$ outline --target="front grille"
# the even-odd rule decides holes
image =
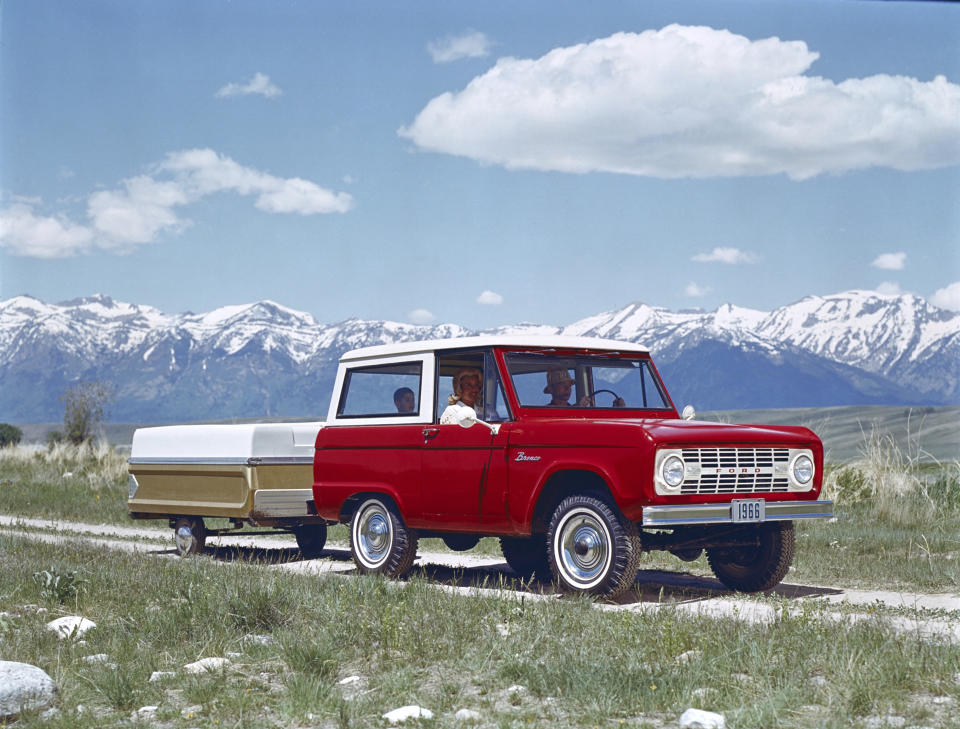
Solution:
[[[759,492],[787,492],[789,485],[787,473],[790,451],[786,448],[769,448],[682,448],[682,456],[685,466],[685,478],[681,487],[681,494],[729,494]]]

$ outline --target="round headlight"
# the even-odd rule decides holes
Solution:
[[[681,458],[676,455],[671,455],[663,461],[661,468],[661,476],[666,485],[672,488],[677,488],[682,484],[684,477],[684,464]]]
[[[807,484],[813,477],[814,466],[812,461],[807,455],[801,455],[794,460],[792,467],[793,476],[796,481],[801,484]]]

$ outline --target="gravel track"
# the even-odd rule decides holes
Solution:
[[[672,609],[690,614],[737,619],[751,624],[772,623],[782,611],[799,612],[805,602],[813,601],[845,608],[824,613],[830,620],[885,620],[897,633],[915,633],[924,638],[960,643],[960,622],[955,615],[944,617],[943,612],[960,613],[960,593],[915,593],[782,583],[772,592],[785,599],[780,605],[730,592],[715,579],[683,573],[658,570],[641,570],[635,587],[614,603],[596,602],[597,609],[609,611],[638,611]],[[515,599],[552,600],[561,598],[549,583],[520,584],[504,561],[496,557],[446,552],[419,551],[414,570],[435,584],[441,591]],[[176,558],[171,529],[139,525],[127,526],[0,515],[0,533],[51,543],[82,543],[110,550],[152,553],[161,558]],[[329,543],[319,559],[303,560],[291,536],[274,534],[241,534],[209,538],[204,556],[224,564],[253,558],[273,569],[314,575],[354,573],[354,566],[345,544]],[[915,617],[856,612],[856,606],[875,607],[879,605],[896,610],[910,609]]]

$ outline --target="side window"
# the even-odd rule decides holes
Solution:
[[[409,416],[418,414],[421,398],[422,362],[412,362],[352,368],[347,371],[336,417],[372,417]]]
[[[449,351],[437,355],[437,373],[436,410],[435,415],[437,422],[450,403],[450,398],[455,392],[454,379],[458,377],[467,377],[474,385],[479,384],[479,390],[471,388],[467,396],[477,398],[471,403],[480,418],[484,419],[484,404],[487,398],[488,386],[485,380],[484,352],[474,350],[465,352]]]
[[[484,389],[484,412],[480,417],[488,422],[500,422],[510,420],[510,413],[502,383],[497,368],[495,360],[492,353],[488,352],[485,357],[484,368],[484,381],[486,385]]]

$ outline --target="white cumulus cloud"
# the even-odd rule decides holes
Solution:
[[[15,255],[47,259],[73,256],[88,249],[94,234],[88,227],[75,224],[63,218],[39,215],[35,214],[33,205],[26,202],[15,202],[0,211],[0,247]]]
[[[916,170],[960,164],[960,87],[940,75],[929,81],[881,74],[837,82],[807,73],[819,55],[802,41],[752,40],[723,29],[671,25],[659,30],[616,34],[587,43],[556,48],[537,59],[503,58],[459,91],[447,92],[432,99],[399,134],[424,150],[457,155],[505,167],[581,173],[599,171],[665,178],[786,174],[795,179],[873,167]]]
[[[930,302],[937,307],[954,311],[960,311],[960,281],[950,284],[936,291],[930,298]]]
[[[489,290],[484,290],[476,299],[477,303],[484,305],[492,305],[494,306],[502,304],[504,300],[502,295]]]
[[[281,178],[243,165],[210,149],[192,149],[172,153],[146,173],[122,180],[116,189],[92,192],[87,199],[87,225],[75,223],[63,215],[45,216],[33,212],[40,202],[20,199],[0,212],[0,246],[19,255],[47,258],[71,256],[97,249],[123,253],[137,245],[152,242],[163,232],[179,232],[191,224],[179,216],[180,210],[213,193],[230,192],[244,196],[255,196],[254,207],[266,212],[308,214],[345,213],[353,207],[353,197],[347,193],[331,191],[303,178]]]
[[[436,320],[436,318],[434,314],[428,310],[423,308],[419,308],[408,313],[408,319],[415,324],[428,324]]]
[[[757,256],[753,253],[742,251],[734,247],[715,247],[708,253],[702,253],[692,256],[691,260],[698,262],[717,262],[727,264],[749,264],[757,262]]]
[[[685,294],[689,297],[702,297],[706,295],[711,291],[711,287],[702,287],[694,282],[689,282],[684,289]]]
[[[489,55],[490,41],[484,33],[476,31],[468,31],[460,35],[448,36],[428,43],[427,49],[435,63],[446,63],[466,58],[475,58]]]
[[[282,90],[270,81],[270,77],[258,71],[248,83],[229,83],[220,88],[215,95],[218,98],[256,94],[271,98],[282,94]]]
[[[906,262],[907,254],[903,252],[897,252],[895,253],[885,253],[878,256],[872,261],[871,266],[879,269],[888,270],[903,270]]]

